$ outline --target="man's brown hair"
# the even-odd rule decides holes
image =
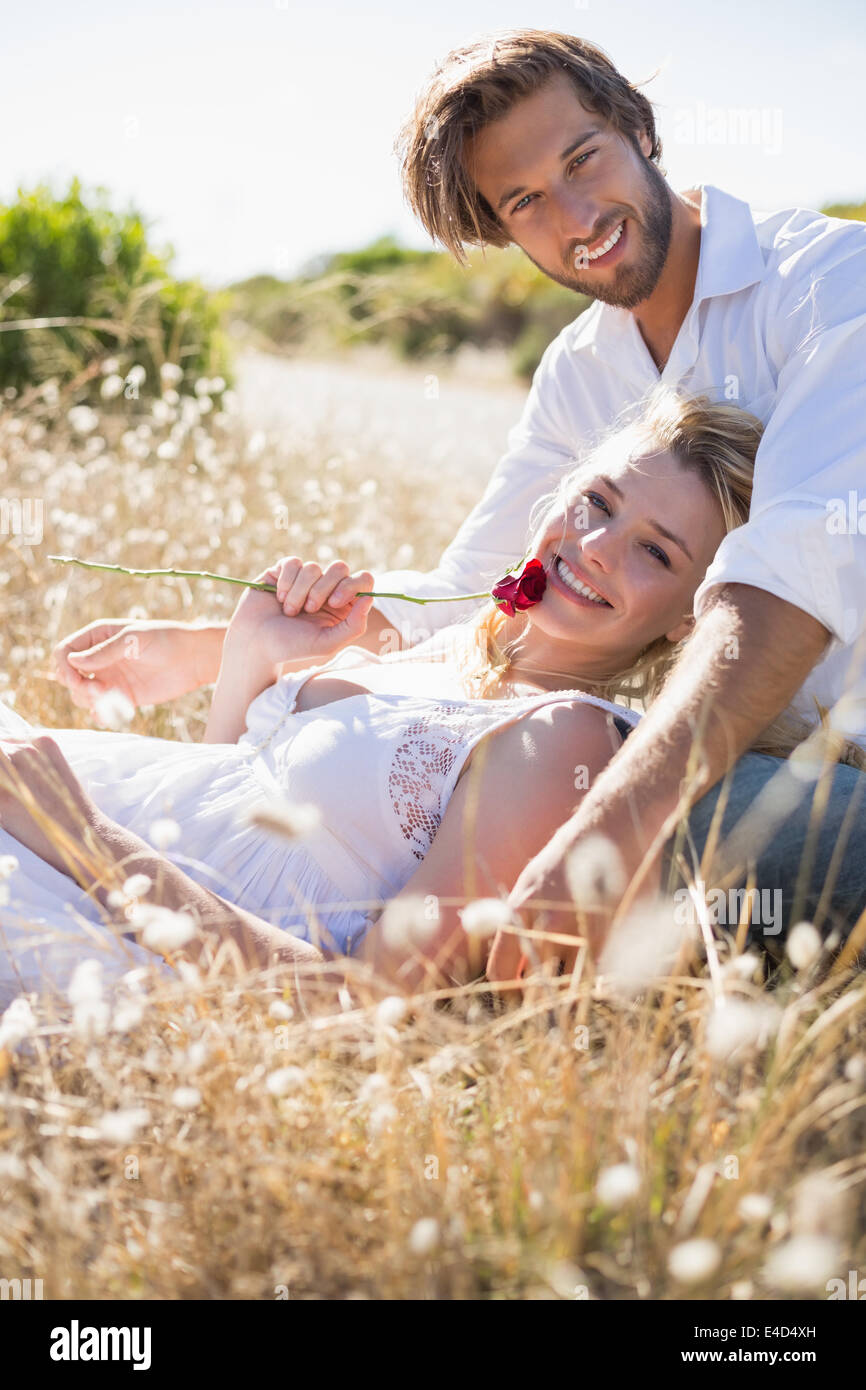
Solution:
[[[572,79],[580,102],[637,145],[637,133],[644,130],[651,140],[650,159],[658,163],[661,154],[652,105],[615,67],[600,48],[572,35],[536,29],[515,29],[482,38],[452,51],[434,73],[416,101],[415,108],[399,132],[396,143],[406,200],[429,234],[447,248],[461,263],[466,260],[463,243],[506,247],[511,241],[489,204],[473,184],[463,165],[466,141],[490,123],[507,114],[517,101],[533,94],[562,71]]]

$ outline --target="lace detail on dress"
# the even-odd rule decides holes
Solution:
[[[416,859],[422,861],[429,850],[443,815],[442,795],[458,756],[466,748],[468,721],[459,706],[437,704],[430,712],[420,715],[409,724],[392,760],[388,778],[389,796],[404,838],[408,842]],[[454,728],[444,726],[447,719],[453,720]]]

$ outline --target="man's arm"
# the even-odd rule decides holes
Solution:
[[[806,612],[760,589],[734,583],[714,591],[665,688],[608,768],[598,777],[576,812],[520,876],[511,899],[516,909],[530,909],[534,898],[570,904],[564,860],[585,836],[598,833],[613,842],[622,857],[627,883],[642,869],[646,883],[656,882],[663,843],[674,829],[665,825],[678,809],[689,807],[714,785],[788,704],[821,656],[828,641],[828,631]],[[516,976],[521,949],[515,938],[502,937],[493,945],[488,970],[491,979],[507,979]],[[611,915],[599,910],[592,919],[592,944],[595,951],[602,947]],[[699,767],[693,779],[685,786],[697,730],[699,734]],[[567,932],[574,930],[573,912],[565,910],[550,929]],[[540,948],[540,957],[560,952],[560,948]]]
[[[108,907],[110,894],[134,873],[143,873],[157,888],[159,906],[193,915],[199,931],[182,949],[187,956],[208,963],[223,942],[232,941],[244,965],[319,963],[324,957],[311,943],[295,938],[193,881],[175,863],[159,854],[142,839],[103,814],[76,777],[55,741],[48,735],[31,739],[8,739],[0,758],[0,814],[6,831],[40,858],[93,894],[101,905]]]

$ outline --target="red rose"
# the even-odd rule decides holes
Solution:
[[[514,616],[517,611],[523,611],[537,604],[543,596],[547,583],[546,571],[540,560],[533,558],[528,561],[519,576],[508,575],[492,587],[491,596],[509,617]]]

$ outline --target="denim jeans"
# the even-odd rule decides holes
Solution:
[[[684,881],[677,851],[685,856],[689,878],[701,877],[716,921],[736,932],[746,884],[759,890],[746,913],[749,918],[749,939],[777,956],[784,947],[784,935],[797,920],[811,920],[825,937],[836,930],[843,941],[866,909],[866,774],[842,763],[819,767],[755,752],[742,756],[727,777],[695,804],[688,817],[688,834],[679,833],[666,846],[661,884],[685,903]],[[699,874],[695,870],[704,858],[711,832],[714,842]]]

